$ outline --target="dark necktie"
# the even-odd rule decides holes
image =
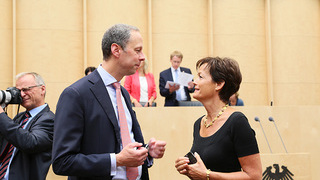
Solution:
[[[4,151],[8,151],[6,155],[2,161],[1,160],[0,175],[0,179],[1,179],[5,176],[8,166],[9,163],[13,153],[14,147],[12,144],[9,143],[8,142]],[[22,128],[24,128],[25,125],[29,119],[30,115],[29,112],[25,112],[27,113],[25,114],[22,122],[20,126]]]
[[[127,120],[125,114],[124,108],[121,99],[121,94],[120,83],[116,83],[118,82],[114,83],[113,84],[114,88],[115,86],[116,92],[117,108],[118,112],[120,128],[120,132],[122,141],[122,145],[124,148],[127,144],[131,143],[131,140],[128,127]],[[137,179],[138,175],[138,168],[136,167],[126,167],[126,173],[128,180],[133,180]]]

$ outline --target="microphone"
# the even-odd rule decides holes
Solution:
[[[288,153],[285,145],[279,131],[275,122],[273,118],[273,117],[270,116],[269,119],[269,121],[273,122],[276,129],[280,138],[284,148],[286,152],[287,153]]]
[[[259,122],[261,128],[263,133],[268,145],[270,151],[272,154],[272,151],[267,138],[266,136],[263,128],[259,118],[257,117],[254,118],[255,121]]]

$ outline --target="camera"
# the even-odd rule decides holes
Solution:
[[[11,104],[21,104],[22,100],[21,94],[20,90],[15,87],[8,87],[6,91],[2,90],[0,90],[0,105],[4,108],[6,105]]]

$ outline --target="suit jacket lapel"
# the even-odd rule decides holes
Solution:
[[[50,109],[48,105],[46,107],[39,112],[36,116],[30,118],[32,118],[31,120],[27,125],[25,129],[28,130],[30,130],[32,126],[37,120],[41,115],[42,114],[45,112],[51,111],[50,110]],[[22,118],[19,120],[19,125],[23,119],[24,118]],[[25,117],[24,114],[27,112],[23,112],[23,113],[22,117]]]
[[[110,97],[106,88],[99,74],[98,75],[98,71],[96,71],[92,73],[94,73],[94,76],[90,76],[89,81],[94,84],[90,87],[90,89],[95,97],[96,99],[102,107],[104,111],[112,123],[114,127],[116,133],[117,139],[121,139],[120,136],[120,128],[119,128],[117,119],[113,107]]]
[[[25,111],[20,113],[12,120],[15,122],[19,124],[20,124],[23,119],[24,115],[26,112],[27,111]]]
[[[174,81],[173,76],[171,69],[170,67],[168,70],[169,71],[169,75],[170,81]]]
[[[95,97],[99,103],[102,107],[106,114],[109,118],[113,125],[115,130],[117,139],[121,139],[120,132],[120,127],[119,127],[117,118],[115,113],[113,107],[110,97],[106,88],[98,72],[99,71],[93,71],[93,76],[89,76],[88,79],[93,85],[90,88]],[[143,142],[143,139],[139,124],[138,123],[135,114],[131,108],[131,104],[130,97],[127,91],[121,86],[122,95],[123,95],[127,106],[130,112],[132,119],[132,126],[133,132],[135,136],[136,141],[138,141]]]

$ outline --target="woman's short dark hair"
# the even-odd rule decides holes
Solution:
[[[230,58],[224,57],[226,58],[214,57],[207,57],[202,59],[201,59],[196,63],[196,67],[198,70],[201,65],[205,65],[208,69],[214,83],[215,82],[222,82],[224,81],[225,83],[222,89],[219,94],[220,99],[226,103],[230,102],[229,101],[230,96],[237,92],[239,90],[242,79],[242,76],[240,71],[239,64],[234,60]]]

